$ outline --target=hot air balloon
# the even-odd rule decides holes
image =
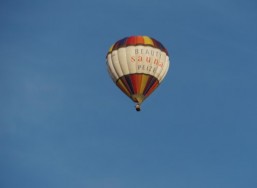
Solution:
[[[106,62],[108,69],[108,71],[114,83],[131,99],[136,103],[136,110],[140,112],[140,106],[143,101],[158,87],[163,80],[166,75],[169,68],[169,58],[168,53],[165,47],[158,41],[150,37],[146,36],[129,36],[131,37],[126,37],[118,41],[111,46],[107,54],[106,58]]]

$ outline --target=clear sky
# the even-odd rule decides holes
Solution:
[[[0,188],[161,188],[257,188],[257,96],[256,79],[257,63],[257,2],[253,0],[125,0],[62,0],[1,0],[0,6]],[[160,87],[143,103],[141,112],[136,112],[132,101],[116,88],[106,71],[105,56],[110,46],[117,40],[130,35],[148,35],[162,42],[169,52],[171,59],[171,66],[167,76]]]

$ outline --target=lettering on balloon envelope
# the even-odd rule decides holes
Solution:
[[[130,54],[130,63],[138,65],[136,66],[138,71],[143,72],[154,73],[156,72],[158,67],[162,69],[164,65],[166,59],[166,55],[158,49],[156,49],[149,47],[141,46],[137,46],[136,48],[135,46],[134,53],[132,54]]]

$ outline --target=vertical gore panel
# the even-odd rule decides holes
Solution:
[[[142,94],[143,94],[147,84],[149,77],[149,75],[144,75],[144,74],[140,77],[142,77],[141,80],[140,89],[139,93]]]
[[[122,82],[120,78],[117,82],[117,86],[128,96],[130,97],[130,93],[127,89],[123,82]]]
[[[131,74],[133,75],[129,75],[133,86],[133,89],[135,93],[138,93],[138,84],[139,84],[137,80],[137,75],[135,74]]]
[[[126,45],[135,45],[136,43],[136,37],[132,36],[133,37],[129,37],[126,42]]]
[[[124,38],[119,41],[119,45],[118,48],[123,47],[127,46],[126,45],[126,42],[127,38]]]
[[[130,75],[125,75],[125,78],[129,88],[131,92],[131,94],[135,94],[135,92],[133,88],[133,84],[130,78]]]
[[[147,97],[157,88],[159,84],[158,80],[155,80],[154,84],[153,84],[145,95]]]
[[[146,94],[151,88],[154,84],[157,79],[156,78],[151,76],[151,78],[149,78],[147,83],[143,94],[146,95]]]
[[[143,94],[139,92],[141,91],[140,90],[142,83],[142,74],[137,74],[137,82],[138,84],[137,89],[137,93],[139,94]]]
[[[119,41],[117,42],[113,45],[112,51],[113,51],[119,48]]]
[[[154,46],[153,41],[150,37],[144,36],[143,35],[144,40],[144,44]]]
[[[135,94],[139,94],[140,93],[140,89],[142,77],[142,75],[138,74],[133,74],[129,76],[131,77],[130,78],[132,82],[134,91]]]
[[[128,82],[127,81],[126,77],[124,76],[120,78],[122,82],[126,88],[129,92],[131,95],[133,93],[133,89],[132,91],[131,89]]]
[[[141,36],[137,36],[135,37],[136,39],[136,44],[144,44],[144,38]]]
[[[126,54],[127,52],[126,53],[126,48],[122,47],[122,48],[117,49],[117,54],[116,54],[118,57],[119,64],[121,68],[123,75],[126,75],[130,73],[129,71],[129,67],[128,66]]]

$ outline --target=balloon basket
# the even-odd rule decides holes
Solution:
[[[137,104],[136,107],[136,111],[141,111],[141,109],[139,104]]]

